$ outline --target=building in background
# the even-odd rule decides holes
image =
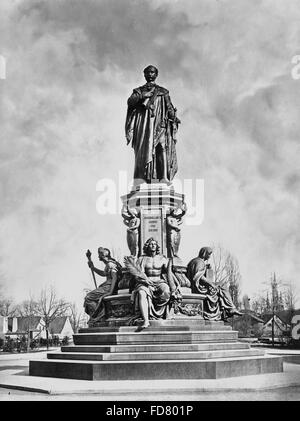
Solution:
[[[8,317],[2,316],[0,316],[0,339],[4,339],[5,337],[5,335],[8,329]]]
[[[261,318],[254,312],[250,310],[246,309],[247,310],[239,310],[244,314],[238,317],[234,317],[232,321],[232,325],[233,329],[238,331],[238,337],[259,337],[262,328],[264,324],[264,320]]]
[[[44,330],[45,325],[44,324],[42,317],[38,316],[20,316],[18,317],[8,317],[7,329],[6,336],[13,337],[25,335],[30,335],[30,339],[38,339],[41,335]]]
[[[65,317],[60,317],[56,318],[52,323],[51,321],[49,328],[49,332],[52,337],[56,336],[60,339],[67,337],[71,339],[74,332],[68,316],[63,316]]]
[[[31,316],[29,317],[8,317],[6,324],[3,321],[3,336],[15,337],[25,335],[30,335],[30,339],[46,339],[47,335],[46,334],[45,324],[42,317],[38,316]],[[62,340],[65,337],[71,338],[74,332],[73,330],[68,316],[63,317],[57,317],[54,321],[50,323],[49,330],[49,336],[50,338],[55,336]],[[1,320],[0,322],[0,328],[1,326]]]
[[[293,342],[299,346],[300,342],[299,340],[293,340],[292,336],[293,320],[294,316],[300,315],[300,309],[295,310],[285,310],[279,311],[272,313],[266,313],[261,316],[264,321],[264,323],[261,334],[261,341],[272,342],[272,336],[275,342],[283,343],[287,343],[289,344]]]

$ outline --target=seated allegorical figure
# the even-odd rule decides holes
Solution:
[[[224,286],[215,284],[210,278],[212,270],[208,261],[213,252],[210,247],[202,247],[198,256],[189,262],[187,268],[187,276],[190,280],[192,285],[192,292],[202,294],[206,296],[206,298],[203,303],[204,318],[212,321],[225,320],[229,317],[242,314],[237,310],[232,301],[229,291]]]
[[[149,319],[167,318],[172,299],[180,299],[180,293],[177,281],[172,272],[171,261],[167,259],[164,255],[160,254],[160,250],[159,245],[155,239],[149,238],[146,242],[143,248],[143,255],[136,260],[132,257],[125,258],[125,265],[132,276],[134,281],[132,296],[132,300],[134,304],[135,314],[140,314],[143,320],[142,328],[147,328],[150,324]]]
[[[99,286],[95,289],[89,292],[86,296],[84,302],[84,307],[85,311],[90,317],[90,321],[97,322],[105,318],[105,308],[103,300],[104,297],[114,294],[117,288],[119,278],[120,278],[122,266],[112,257],[108,248],[98,247],[98,253],[99,261],[103,262],[105,266],[104,270],[101,270],[95,267],[92,261],[89,258],[88,264],[92,271],[102,277],[106,277],[106,281],[105,281]]]

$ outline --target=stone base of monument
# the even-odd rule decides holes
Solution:
[[[249,344],[238,342],[237,333],[222,322],[211,322],[196,319],[192,320],[182,319],[180,320],[167,320],[151,321],[150,327],[140,331],[138,326],[117,326],[113,327],[109,325],[85,329],[81,329],[79,333],[74,335],[74,346],[62,346],[61,352],[48,354],[47,360],[35,361],[30,361],[29,374],[35,376],[90,380],[136,380],[169,379],[213,379],[266,373],[283,372],[282,358],[274,356],[265,356],[263,351],[250,348]]]
[[[130,295],[127,289],[117,295],[112,295],[104,298],[105,310],[107,317],[106,322],[97,322],[95,326],[114,326],[132,324],[139,324],[139,320],[134,319],[134,308]],[[190,288],[181,288],[182,294],[182,300],[176,307],[172,308],[168,317],[168,320],[177,320],[184,319],[192,321],[193,320],[203,320],[203,300],[206,298],[200,294],[192,294]],[[89,326],[94,328],[95,324]]]

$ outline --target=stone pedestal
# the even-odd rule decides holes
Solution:
[[[82,329],[74,337],[74,346],[62,346],[61,352],[49,353],[46,360],[36,361],[30,361],[29,374],[33,376],[52,377],[92,380],[143,380],[166,379],[211,379],[268,373],[282,372],[283,368],[282,358],[274,356],[270,357],[264,355],[264,351],[250,348],[249,344],[237,342],[237,332],[222,322],[210,322],[202,320],[158,320],[151,321],[150,327],[140,332],[136,326],[117,326],[113,327],[108,323],[102,327]]]
[[[161,253],[168,257],[172,257],[170,232],[169,231],[167,219],[173,211],[178,211],[177,219],[181,218],[180,213],[180,209],[184,209],[185,205],[184,200],[184,194],[176,193],[172,184],[160,183],[154,183],[150,184],[144,183],[137,186],[127,195],[122,196],[123,208],[124,212],[128,214],[128,218],[124,218],[124,222],[130,218],[132,213],[140,219],[140,224],[136,232],[136,241],[138,245],[138,249],[136,255],[139,256],[143,254],[143,246],[150,237],[154,238],[159,244]],[[130,244],[128,245],[132,255],[133,248]],[[183,211],[183,216],[185,212]]]
[[[134,309],[133,304],[131,301],[131,294],[127,293],[124,293],[110,296],[104,298],[106,314],[106,320],[102,322],[98,322],[96,326],[115,326],[137,324],[142,321],[138,319],[134,320],[133,318],[134,314]],[[168,319],[163,321],[177,321],[181,319],[188,321],[196,320],[199,321],[203,320],[203,301],[205,296],[198,294],[192,294],[189,288],[181,288],[182,296],[182,301],[175,306],[171,308]]]

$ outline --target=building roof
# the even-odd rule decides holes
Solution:
[[[37,330],[38,326],[42,321],[42,318],[39,316],[26,316],[24,317],[16,317],[17,321],[17,332],[25,332],[29,330]],[[10,317],[9,320],[14,319]]]
[[[289,310],[284,310],[273,313],[285,324],[291,324],[291,320],[294,315],[300,314],[300,309],[298,309],[293,311]],[[273,315],[272,311],[267,313],[265,313],[261,316],[265,323],[272,319]]]
[[[255,313],[253,311],[249,310],[242,310],[240,311],[244,314],[242,315],[247,315],[247,316],[252,318],[254,320],[259,323],[264,323],[264,320]]]
[[[62,331],[68,318],[68,316],[63,316],[65,317],[59,317],[52,321],[49,326],[49,332],[52,334],[60,334]]]
[[[264,323],[267,323],[273,316],[273,314],[271,313],[263,313],[261,316],[261,317],[264,321]]]
[[[264,323],[264,320],[256,315],[254,314],[250,314],[251,318],[252,318],[259,323]]]
[[[14,333],[18,334],[19,333],[26,333],[29,329],[38,331],[39,325],[42,325],[44,328],[44,322],[42,317],[38,316],[27,316],[25,317],[12,317],[8,318],[8,325],[12,325],[13,318],[17,320],[17,329]],[[59,317],[50,323],[49,328],[49,332],[52,334],[60,334],[64,327],[66,322],[69,317],[65,316],[63,317]]]

